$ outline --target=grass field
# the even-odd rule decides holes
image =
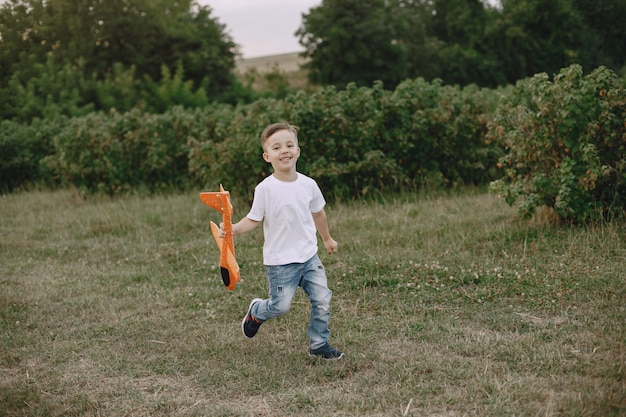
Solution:
[[[196,194],[83,200],[70,191],[30,192],[0,197],[0,416],[622,416],[626,415],[626,230],[623,223],[581,228],[538,226],[518,219],[514,210],[490,194],[472,190],[454,195],[409,196],[380,202],[328,205],[330,228],[341,249],[336,256],[322,254],[333,290],[332,343],[347,353],[345,361],[327,363],[307,357],[307,300],[300,290],[288,315],[264,324],[256,338],[248,340],[241,335],[240,322],[251,298],[267,294],[261,258],[262,230],[236,238],[236,249],[243,280],[232,293],[223,288],[217,267],[218,253],[209,233],[208,220],[218,220],[217,212],[201,204]],[[236,219],[248,210],[234,197]]]

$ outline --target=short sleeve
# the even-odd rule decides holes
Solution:
[[[261,222],[265,216],[265,194],[264,189],[261,182],[255,189],[252,206],[247,216],[245,216],[251,220]]]
[[[315,180],[311,179],[312,197],[309,206],[311,212],[314,213],[320,212],[326,204],[326,202],[320,189]]]

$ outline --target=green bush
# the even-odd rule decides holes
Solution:
[[[40,163],[46,156],[51,155],[54,151],[52,144],[52,140],[64,127],[68,119],[64,117],[59,117],[42,120],[36,118],[31,124],[27,125],[7,120],[0,122],[0,192],[9,192],[28,185],[43,184],[52,185],[53,178],[50,172]]]
[[[151,111],[157,113],[162,113],[175,106],[182,106],[188,108],[194,108],[205,107],[210,103],[205,89],[201,88],[194,89],[192,80],[185,81],[182,63],[179,62],[174,74],[172,74],[168,67],[164,65],[161,66],[161,79],[158,83],[153,81],[147,76],[145,81],[144,101],[148,104]]]
[[[223,184],[230,192],[251,198],[254,186],[262,177],[269,174],[269,168],[261,157],[262,153],[259,140],[260,133],[266,125],[276,118],[282,119],[277,109],[281,102],[271,99],[262,99],[246,106],[240,106],[234,109],[229,107],[219,106],[203,111],[205,125],[210,127],[206,134],[190,141],[189,173],[198,185],[207,189],[217,189],[219,184]]]
[[[404,82],[394,91],[384,90],[382,84],[377,83],[371,88],[357,87],[353,84],[340,91],[328,86],[312,94],[301,92],[287,96],[284,100],[264,99],[219,115],[204,113],[205,120],[228,117],[228,121],[216,122],[213,136],[191,142],[190,173],[195,179],[214,188],[221,182],[232,190],[251,196],[254,185],[270,172],[270,167],[261,158],[261,150],[258,139],[261,131],[269,123],[286,120],[300,127],[299,136],[302,153],[298,170],[315,178],[330,198],[346,198],[418,188],[424,186],[453,186],[461,184],[483,184],[495,178],[495,165],[501,152],[494,143],[484,144],[487,114],[495,107],[495,94],[473,88],[443,87],[438,83],[428,83],[422,80]]]
[[[50,143],[52,150],[46,154],[42,164],[60,184],[75,186],[87,192],[119,193],[139,189],[150,192],[170,188],[200,187],[214,189],[221,183],[234,193],[251,197],[255,185],[270,172],[271,167],[261,157],[259,134],[266,125],[283,119],[300,126],[300,145],[303,151],[299,164],[300,171],[317,179],[329,198],[350,198],[424,187],[453,186],[461,184],[482,184],[495,178],[493,168],[501,152],[495,143],[484,143],[485,121],[496,104],[495,94],[471,86],[463,89],[419,80],[405,81],[394,91],[385,90],[380,82],[368,88],[351,85],[340,91],[328,86],[313,93],[299,92],[282,99],[264,98],[247,105],[211,105],[195,110],[175,107],[160,114],[151,114],[137,108],[127,112],[96,112],[70,119]]]
[[[202,120],[199,116],[200,110],[186,111],[179,107],[175,107],[170,111],[161,115],[154,115],[135,110],[122,114],[115,112],[109,114],[93,113],[85,117],[72,119],[68,125],[54,140],[54,154],[45,158],[44,165],[59,178],[62,184],[75,186],[87,192],[100,192],[112,195],[137,189],[151,192],[175,188],[184,189],[190,186],[188,175],[188,139],[202,135]]]
[[[95,75],[86,73],[84,62],[80,61],[75,65],[60,65],[55,63],[53,55],[49,55],[45,63],[33,63],[32,73],[23,71],[14,73],[8,84],[0,89],[0,93],[7,97],[0,105],[0,117],[28,124],[36,118],[52,118],[62,115],[69,117],[81,117],[97,111],[124,113],[133,109],[139,109],[151,113],[162,113],[176,106],[181,106],[189,109],[206,107],[212,102],[250,102],[254,97],[252,90],[237,83],[236,77],[232,75],[228,87],[218,95],[209,96],[210,78],[204,78],[197,87],[191,80],[185,80],[185,69],[181,62],[173,69],[161,65],[161,79],[154,80],[147,76],[141,78],[137,75],[135,66],[127,67],[118,62],[114,63],[100,80]]]
[[[394,152],[390,151],[385,139],[381,134],[381,113],[385,102],[389,100],[391,92],[384,90],[381,83],[375,83],[372,88],[358,87],[350,83],[345,90],[338,91],[333,87],[328,87],[314,94],[292,96],[287,100],[290,108],[289,120],[301,127],[301,146],[303,150],[301,169],[316,179],[327,194],[337,197],[349,198],[370,193],[385,188],[390,191],[396,190],[410,181],[397,163]],[[407,136],[397,136],[398,147]]]
[[[38,119],[27,125],[9,121],[0,122],[0,177],[3,192],[34,182],[75,186],[86,192],[114,194],[136,190],[155,191],[192,188],[215,189],[221,184],[241,198],[251,199],[254,186],[272,171],[261,157],[259,134],[266,125],[283,119],[300,126],[300,171],[317,179],[329,199],[345,199],[420,188],[492,183],[511,205],[520,200],[520,212],[529,217],[539,205],[552,207],[563,220],[576,223],[622,215],[626,203],[625,140],[626,96],[623,80],[603,67],[584,77],[578,65],[563,69],[551,82],[544,73],[520,82],[514,87],[501,90],[487,90],[470,87],[443,86],[439,81],[407,80],[391,92],[378,83],[369,88],[352,85],[341,91],[329,86],[313,93],[299,92],[282,99],[264,98],[247,105],[212,104],[196,110],[174,107],[161,114],[151,114],[137,108],[127,112],[94,112],[82,117]],[[172,86],[191,91],[172,78]]]
[[[75,117],[85,115],[93,111],[94,107],[93,103],[88,103],[83,96],[88,84],[79,68],[68,65],[60,66],[54,62],[53,54],[48,54],[45,63],[35,63],[33,67],[34,75],[25,80],[20,80],[24,75],[20,73],[14,73],[6,90],[7,94],[6,103],[2,108],[8,112],[5,117],[24,122],[29,122],[37,118],[52,118],[62,115],[70,117]]]
[[[507,154],[499,160],[505,176],[491,184],[511,204],[520,201],[520,213],[527,217],[532,216],[538,206],[552,207],[561,219],[571,223],[580,223],[609,218],[623,214],[626,206],[626,132],[626,93],[623,80],[602,66],[585,77],[579,65],[573,65],[564,69],[551,82],[546,74],[541,74],[517,84],[512,98],[502,104],[489,126],[488,139],[500,143],[507,149]]]
[[[370,88],[349,85],[344,91],[329,86],[313,93],[299,92],[282,99],[264,98],[247,105],[230,106],[217,104],[194,110],[175,107],[160,114],[150,114],[137,108],[127,112],[96,112],[70,119],[50,143],[53,149],[42,164],[62,185],[73,185],[85,191],[112,194],[138,189],[151,192],[169,188],[199,187],[216,190],[220,183],[233,192],[251,198],[254,186],[269,173],[271,168],[261,157],[259,134],[266,125],[283,119],[298,125],[302,155],[299,162],[299,171],[316,178],[329,198],[349,198],[428,187],[453,186],[464,184],[483,184],[496,178],[494,168],[501,151],[496,142],[485,143],[486,121],[497,104],[496,94],[488,90],[443,86],[437,81],[429,83],[420,79],[406,81],[390,92],[377,82]]]

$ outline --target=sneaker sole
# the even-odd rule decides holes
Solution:
[[[252,307],[255,303],[259,301],[264,301],[260,298],[254,298],[251,302],[247,311],[243,319],[242,318],[241,326],[242,332],[245,337],[250,339],[253,337],[249,337],[245,334],[244,327],[246,319],[250,313],[250,311]]]
[[[336,357],[325,358],[325,356],[312,354],[309,351],[309,357],[313,358],[317,358],[326,361],[336,361],[341,360],[345,358],[345,353],[342,353],[340,356]]]

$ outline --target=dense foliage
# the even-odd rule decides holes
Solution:
[[[178,105],[187,108],[201,108],[211,103],[249,103],[261,96],[284,98],[289,91],[283,78],[268,79],[271,89],[260,94],[233,72],[238,49],[225,28],[213,15],[210,6],[202,6],[195,0],[172,1],[164,0],[89,0],[78,2],[71,0],[5,0],[0,10],[0,118],[23,122],[61,115],[71,117],[82,116],[94,111],[116,110],[122,114],[135,108],[152,113],[160,113]],[[618,73],[626,70],[626,2],[578,0],[501,0],[498,7],[482,0],[435,0],[426,2],[407,0],[325,0],[305,14],[296,33],[308,57],[309,89],[330,85],[343,89],[350,83],[367,88],[379,80],[390,91],[407,79],[442,80],[443,84],[487,87],[506,86],[543,71],[551,76],[572,63],[580,64],[586,72],[603,65]]]
[[[427,1],[397,0],[379,1],[325,0],[306,14],[297,33],[310,61],[310,80],[341,87],[352,80],[359,85],[369,85],[376,80],[383,80],[388,88],[392,88],[405,78],[443,79],[444,83],[466,85],[474,83],[480,86],[493,87],[511,84],[540,72],[554,74],[564,67],[578,62],[586,72],[603,65],[617,72],[625,70],[626,62],[626,15],[626,2],[609,0],[501,0],[498,7],[491,6],[492,2],[477,0],[439,0]]]
[[[68,120],[64,116],[43,120],[36,119],[32,124],[22,124],[7,120],[0,122],[0,192],[12,191],[28,184],[41,184],[54,185],[52,175],[42,164],[43,159],[54,152],[52,141],[57,135],[63,131]]]
[[[617,78],[614,73],[602,67],[584,77],[580,66],[575,65],[565,69],[551,81],[546,74],[539,74],[531,79],[518,83],[514,92],[498,109],[489,129],[488,138],[504,145],[507,151],[499,163],[505,172],[504,177],[492,185],[512,204],[521,199],[520,212],[529,217],[534,214],[537,208],[544,205],[553,208],[561,219],[578,223],[603,219],[623,214],[626,204],[626,91],[623,79]]]
[[[521,201],[522,214],[529,215],[542,204],[554,208],[561,218],[574,223],[622,215],[626,202],[626,130],[626,91],[624,80],[602,66],[585,77],[580,66],[574,65],[562,70],[552,81],[544,74],[520,81],[514,88],[501,89],[449,86],[420,79],[403,81],[394,91],[385,90],[380,82],[366,88],[350,84],[342,91],[329,86],[315,92],[290,94],[283,100],[264,98],[247,105],[213,104],[199,110],[177,106],[157,115],[136,109],[128,112],[93,112],[77,118],[52,117],[29,124],[6,121],[0,122],[0,183],[4,192],[30,183],[76,187],[85,192],[115,195],[121,192],[200,188],[216,189],[221,182],[234,193],[251,197],[254,185],[270,172],[270,166],[263,161],[258,137],[265,125],[284,119],[300,126],[300,171],[316,178],[329,197],[346,199],[396,191],[491,183],[512,204]]]
[[[492,184],[512,204],[520,201],[524,216],[543,205],[553,208],[561,219],[577,223],[622,215],[625,207],[625,82],[615,74],[626,70],[626,3],[607,0],[502,0],[497,7],[479,0],[435,0],[426,2],[406,0],[325,0],[305,14],[297,34],[310,59],[308,75],[315,85],[291,94],[282,79],[266,78],[274,92],[255,93],[232,74],[237,47],[207,7],[194,1],[140,0],[7,0],[0,9],[0,191],[11,191],[28,185],[73,186],[89,193],[100,192],[112,195],[133,190],[151,192],[168,189],[215,188],[223,182],[231,191],[251,196],[253,187],[270,170],[260,157],[258,134],[269,123],[284,119],[299,125],[303,154],[298,167],[319,181],[329,198],[346,198],[425,187],[453,187],[459,184]]]
[[[306,65],[309,69],[309,78],[313,83],[321,85],[332,85],[342,88],[351,82],[361,85],[370,85],[375,81],[382,81],[385,85],[394,86],[407,77],[407,65],[406,48],[394,42],[398,37],[398,30],[395,25],[391,9],[385,6],[385,0],[325,0],[322,5],[312,9],[304,18],[302,27],[296,33],[300,38],[301,43],[307,50],[311,61]]]
[[[151,114],[137,110],[126,112],[96,112],[70,119],[51,118],[38,124],[38,142],[49,144],[37,152],[11,145],[32,142],[33,126],[6,121],[0,125],[0,146],[4,147],[1,183],[16,186],[21,172],[28,171],[33,177],[22,179],[54,181],[58,184],[75,186],[87,192],[102,192],[110,194],[137,189],[151,191],[167,188],[216,187],[222,183],[234,192],[250,195],[255,184],[269,172],[270,167],[262,159],[258,136],[267,124],[280,120],[288,120],[300,126],[300,145],[303,151],[299,164],[300,171],[316,177],[330,197],[350,198],[379,192],[463,184],[483,184],[496,177],[495,165],[501,153],[496,144],[484,144],[487,116],[494,111],[496,95],[494,91],[446,86],[418,79],[404,82],[394,91],[385,90],[379,82],[370,88],[349,85],[344,91],[329,87],[310,94],[302,92],[287,96],[284,100],[262,99],[251,104],[236,107],[216,104],[203,109],[187,110],[179,106],[160,114]]]
[[[0,108],[0,117],[28,121],[34,118],[62,114],[76,116],[95,110],[108,110],[113,107],[122,112],[137,107],[150,111],[163,111],[163,94],[172,94],[172,86],[176,89],[174,98],[166,97],[166,105],[204,106],[207,102],[226,98],[237,85],[231,72],[235,64],[236,45],[226,32],[226,28],[213,17],[209,6],[201,6],[194,0],[171,1],[167,0],[92,0],[77,2],[73,0],[8,0],[0,6],[0,94],[3,98]]]

